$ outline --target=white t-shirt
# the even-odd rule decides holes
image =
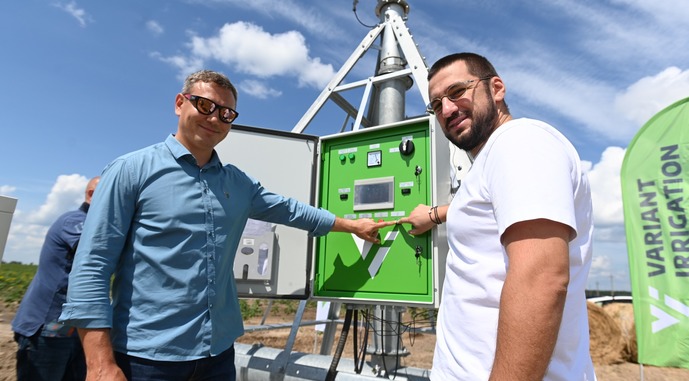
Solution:
[[[495,353],[500,299],[508,265],[508,258],[499,238],[507,228],[517,222],[538,219],[549,219],[569,226],[577,233],[569,245],[570,281],[561,325],[555,349],[545,380],[596,380],[589,351],[588,317],[585,296],[585,286],[591,262],[591,242],[593,230],[591,195],[588,181],[578,155],[571,143],[560,133],[546,123],[529,119],[516,119],[503,124],[490,137],[477,157],[448,210],[447,221],[449,251],[437,328],[437,338],[431,380],[488,380]]]

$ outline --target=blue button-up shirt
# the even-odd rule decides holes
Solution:
[[[233,273],[235,253],[247,219],[251,218],[308,230],[314,236],[324,235],[332,229],[335,217],[329,212],[267,191],[256,181],[232,165],[222,165],[214,152],[208,164],[199,169],[193,156],[171,134],[166,141],[118,158],[105,169],[95,192],[71,273],[68,296],[60,319],[81,328],[110,328],[114,350],[134,356],[165,361],[186,361],[219,354],[230,347],[244,331]],[[112,308],[109,292],[112,273]]]

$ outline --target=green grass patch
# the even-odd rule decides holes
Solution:
[[[7,304],[17,303],[21,300],[27,289],[37,270],[37,265],[31,264],[23,264],[16,262],[7,263],[3,262],[0,266],[0,302]]]
[[[17,262],[11,262],[7,263],[3,262],[0,266],[0,303],[7,305],[19,303],[23,297],[31,281],[35,275],[37,270],[37,265],[31,264],[24,264]],[[270,301],[266,299],[240,299],[239,302],[242,315],[244,319],[262,316]],[[296,313],[299,304],[299,300],[283,300],[275,299],[271,307],[271,314],[284,315],[292,315]],[[315,308],[317,302],[313,301],[307,301],[307,308]]]

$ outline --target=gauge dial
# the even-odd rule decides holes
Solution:
[[[374,151],[368,152],[367,157],[367,163],[368,167],[380,166],[382,163],[382,151],[378,150],[379,151]]]

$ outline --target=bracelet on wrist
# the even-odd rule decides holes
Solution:
[[[434,224],[438,225],[442,224],[442,222],[439,216],[439,214],[437,210],[438,206],[434,206],[430,208],[428,212],[429,218]]]

